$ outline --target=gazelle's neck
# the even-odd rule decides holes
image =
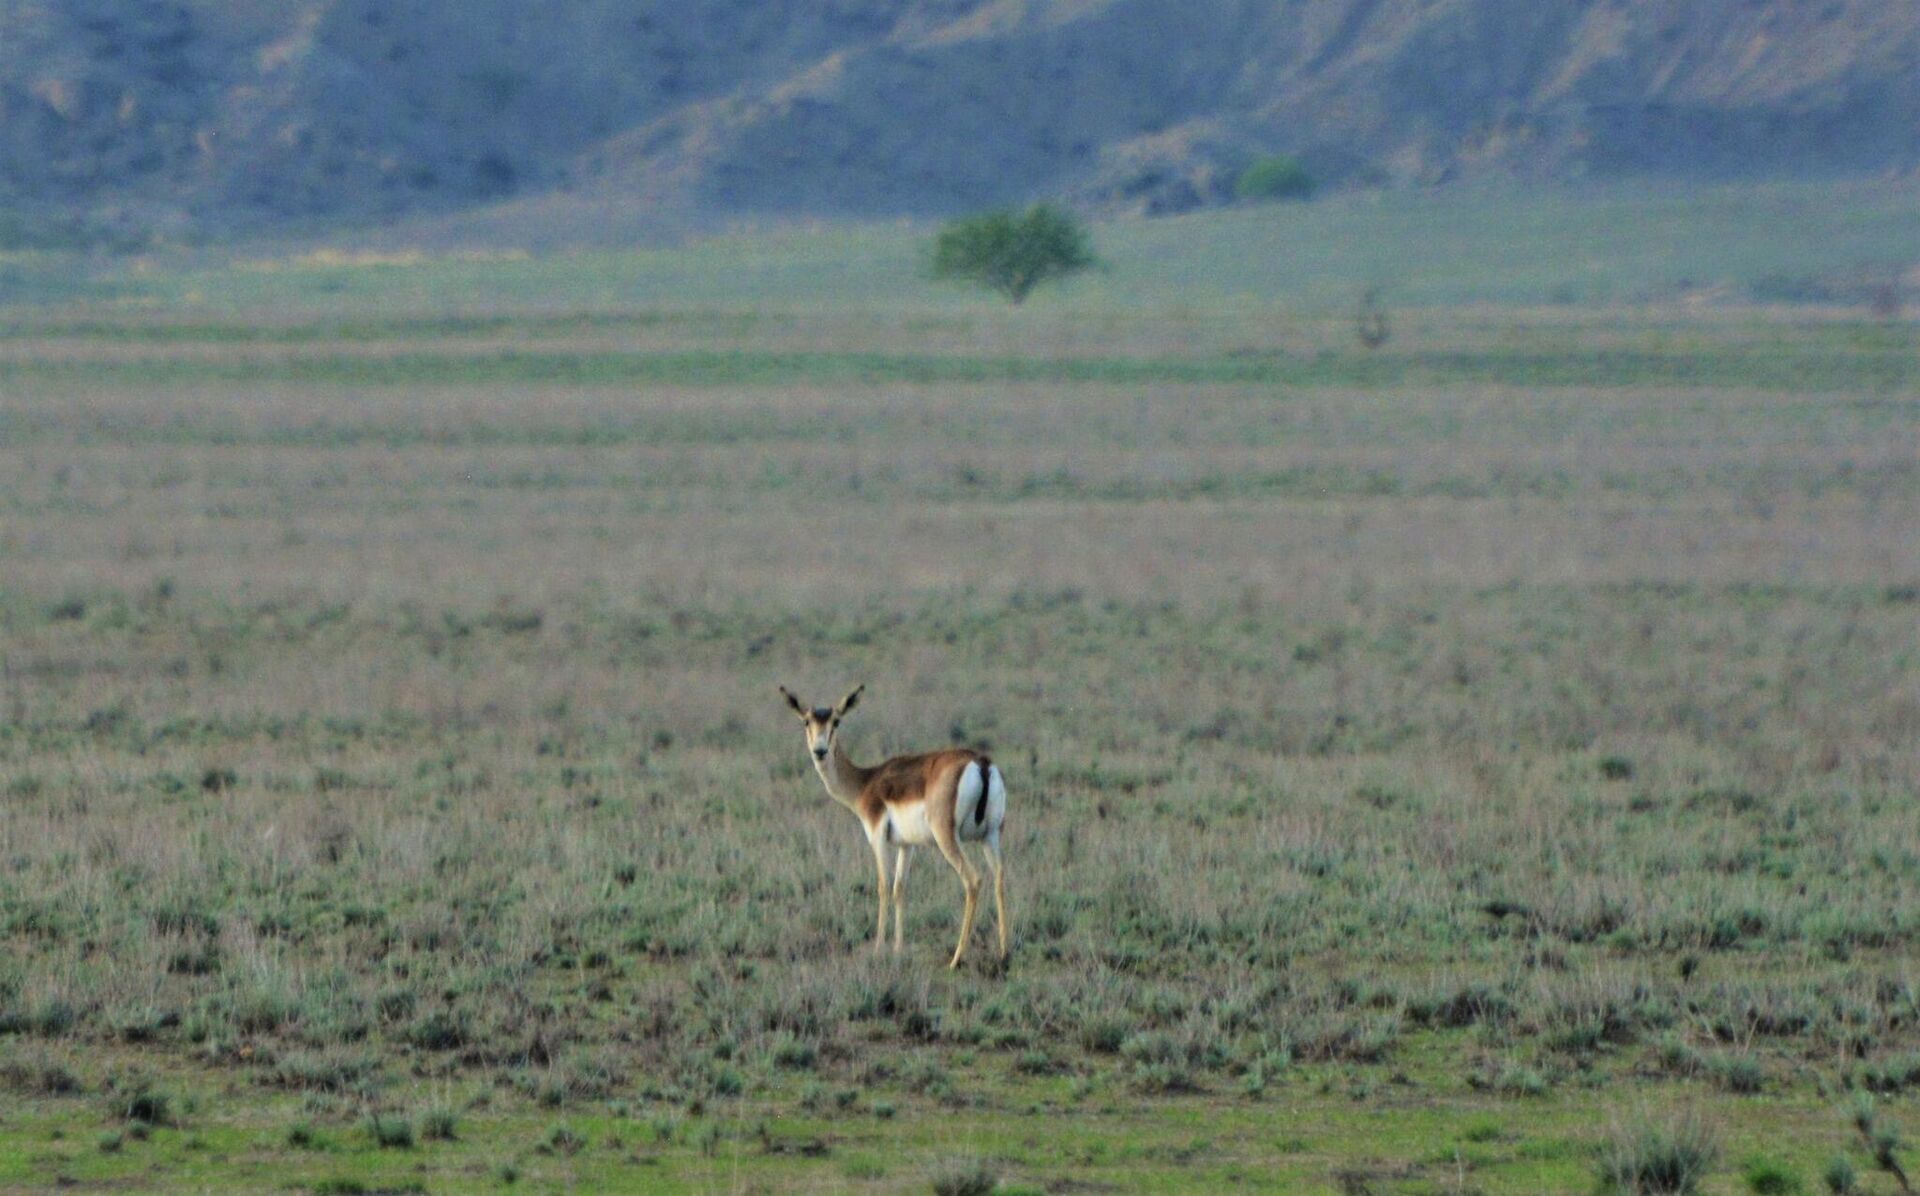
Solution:
[[[852,808],[856,806],[867,771],[853,764],[836,739],[827,758],[823,760],[816,760],[815,766],[825,785],[829,795],[842,804]]]

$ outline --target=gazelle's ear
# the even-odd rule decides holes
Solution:
[[[796,696],[783,685],[778,687],[779,691],[796,715],[805,720],[807,717],[807,713],[803,705]]]
[[[843,698],[835,708],[835,716],[843,716],[855,706],[860,695],[864,688],[864,684],[861,684]]]

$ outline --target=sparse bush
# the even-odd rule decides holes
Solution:
[[[1744,1095],[1760,1093],[1765,1088],[1765,1071],[1759,1061],[1750,1055],[1731,1056],[1720,1056],[1713,1059],[1710,1069],[1715,1081],[1729,1092]]]
[[[1130,1036],[1121,1051],[1131,1065],[1134,1082],[1144,1090],[1160,1092],[1179,1092],[1196,1090],[1198,1085],[1194,1070],[1199,1058],[1192,1041],[1184,1041],[1169,1032],[1150,1031]]]
[[[1910,1183],[1898,1154],[1902,1144],[1897,1128],[1883,1120],[1873,1097],[1865,1093],[1857,1094],[1851,1109],[1851,1118],[1876,1166],[1895,1178],[1903,1192],[1911,1191]]]
[[[784,1034],[775,1044],[772,1053],[773,1062],[777,1067],[788,1070],[810,1070],[817,1064],[819,1051],[815,1043]]]
[[[149,1042],[162,1030],[177,1023],[178,1018],[176,1014],[149,1006],[141,1006],[112,1013],[107,1017],[114,1036],[125,1042],[134,1043]]]
[[[932,1181],[934,1196],[990,1196],[997,1186],[998,1176],[981,1161],[974,1158],[949,1163],[936,1174]]]
[[[1511,1020],[1516,1014],[1515,1006],[1508,996],[1485,985],[1469,985],[1444,996],[1414,999],[1407,1004],[1407,1017],[1417,1025],[1454,1028],[1483,1024],[1501,1025]]]
[[[375,1005],[381,1017],[388,1021],[399,1021],[411,1015],[417,1003],[417,995],[410,987],[396,986],[382,990],[376,999]]]
[[[77,1076],[61,1062],[47,1054],[33,1055],[23,1052],[0,1061],[0,1088],[25,1095],[58,1096],[75,1095],[83,1090],[83,1085]]]
[[[1711,1170],[1718,1152],[1715,1136],[1703,1122],[1688,1114],[1670,1127],[1648,1125],[1616,1132],[1603,1149],[1600,1172],[1603,1190],[1625,1196],[1685,1196],[1698,1190],[1700,1183]]]
[[[1858,1174],[1851,1160],[1845,1154],[1836,1154],[1830,1158],[1823,1172],[1823,1181],[1828,1191],[1835,1196],[1852,1196],[1859,1191]]]
[[[1536,1070],[1517,1063],[1510,1063],[1502,1067],[1495,1079],[1493,1087],[1504,1095],[1533,1097],[1544,1096],[1550,1087],[1546,1077]]]
[[[341,1093],[366,1089],[378,1074],[380,1067],[378,1056],[366,1052],[334,1050],[312,1051],[301,1050],[287,1053],[259,1074],[259,1082],[289,1089]]]
[[[59,998],[46,998],[35,1004],[27,1013],[22,1023],[15,1030],[25,1030],[45,1038],[58,1038],[66,1036],[75,1028],[80,1019],[79,1010],[69,1001]]]
[[[1662,1037],[1657,1048],[1657,1058],[1664,1069],[1675,1075],[1690,1076],[1701,1070],[1703,1063],[1700,1054],[1676,1034],[1670,1033]]]
[[[323,1139],[316,1129],[309,1122],[301,1121],[289,1127],[285,1135],[285,1142],[289,1148],[306,1150],[321,1149],[323,1145]]]
[[[914,1060],[904,1069],[901,1079],[909,1089],[925,1096],[944,1100],[953,1097],[955,1091],[951,1074],[937,1056],[928,1055]]]
[[[1326,1052],[1331,1056],[1362,1063],[1377,1063],[1388,1057],[1399,1037],[1400,1023],[1397,1016],[1379,1016],[1349,1021],[1334,1039],[1325,1041]]]
[[[672,1143],[678,1135],[682,1124],[681,1118],[672,1114],[665,1114],[654,1117],[649,1123],[649,1127],[655,1141],[663,1145]]]
[[[1481,1144],[1500,1141],[1506,1134],[1500,1122],[1489,1119],[1476,1122],[1466,1127],[1461,1134],[1462,1140],[1471,1143]]]
[[[696,1144],[702,1156],[708,1158],[717,1157],[724,1135],[720,1126],[709,1122],[701,1128],[696,1140]]]
[[[412,1149],[415,1145],[415,1129],[411,1120],[401,1114],[373,1112],[366,1117],[364,1126],[369,1136],[378,1147],[388,1149]]]
[[[1877,1129],[1870,1139],[1868,1144],[1876,1166],[1893,1176],[1899,1184],[1903,1192],[1909,1192],[1913,1189],[1897,1153],[1903,1144],[1896,1129],[1883,1125]]]
[[[1266,1051],[1250,1065],[1243,1079],[1243,1090],[1248,1096],[1256,1097],[1263,1095],[1268,1087],[1282,1076],[1292,1065],[1291,1052],[1283,1048]]]
[[[1080,1043],[1089,1052],[1099,1054],[1116,1054],[1120,1052],[1132,1030],[1132,1024],[1126,1019],[1115,1016],[1096,1015],[1083,1022],[1078,1031]]]
[[[577,1153],[587,1145],[584,1137],[565,1124],[552,1126],[541,1148],[544,1152],[563,1155],[571,1155]]]
[[[434,1011],[413,1022],[407,1029],[405,1038],[408,1043],[423,1050],[451,1050],[467,1044],[471,1035],[470,1019],[462,1014],[449,1011]]]
[[[450,1107],[442,1105],[431,1108],[422,1115],[420,1133],[421,1139],[429,1141],[452,1141],[457,1139],[458,1113]]]
[[[109,1082],[107,1097],[108,1110],[111,1116],[123,1121],[154,1126],[171,1124],[172,1098],[167,1092],[155,1086],[150,1078],[137,1076],[129,1079],[116,1079]]]
[[[1920,1086],[1920,1053],[1909,1053],[1904,1055],[1885,1059],[1877,1063],[1863,1065],[1858,1071],[1856,1082],[1867,1091],[1882,1094],[1895,1094]]]
[[[1634,763],[1630,758],[1617,755],[1610,755],[1601,758],[1598,763],[1598,770],[1601,777],[1609,781],[1623,781],[1633,779],[1636,771]]]
[[[1014,1066],[1015,1070],[1023,1074],[1032,1075],[1045,1075],[1053,1073],[1058,1066],[1053,1058],[1045,1050],[1030,1050],[1022,1053],[1016,1060]]]
[[[1804,1184],[1799,1175],[1784,1164],[1774,1160],[1756,1159],[1751,1161],[1743,1168],[1742,1177],[1747,1189],[1758,1196],[1797,1196],[1805,1191]]]

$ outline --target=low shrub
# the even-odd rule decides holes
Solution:
[[[1758,1196],[1797,1196],[1805,1191],[1804,1183],[1798,1174],[1784,1164],[1775,1160],[1760,1158],[1749,1161],[1743,1169],[1742,1178],[1748,1190]]]
[[[320,1134],[309,1122],[301,1121],[289,1127],[285,1135],[285,1142],[288,1147],[294,1149],[311,1150],[323,1148],[324,1143]]]
[[[132,1079],[111,1081],[107,1098],[109,1115],[123,1121],[153,1126],[172,1124],[172,1101],[169,1094],[144,1077],[137,1077]]]
[[[932,1181],[932,1190],[936,1196],[990,1196],[997,1186],[998,1176],[979,1160],[968,1159],[949,1163],[936,1174]]]
[[[1859,1086],[1870,1092],[1884,1094],[1896,1094],[1911,1088],[1920,1088],[1920,1053],[1910,1053],[1861,1066],[1855,1078]]]
[[[586,1139],[564,1123],[551,1128],[540,1149],[545,1153],[569,1155],[577,1153],[586,1146]]]
[[[385,1149],[411,1149],[415,1144],[415,1127],[409,1118],[396,1114],[369,1113],[364,1124],[370,1137],[378,1147]]]
[[[1702,1179],[1710,1172],[1719,1154],[1716,1139],[1710,1128],[1690,1114],[1670,1126],[1645,1125],[1616,1132],[1603,1148],[1600,1169],[1601,1190],[1621,1196],[1686,1196],[1699,1190]]]
[[[819,1052],[817,1044],[812,1041],[784,1033],[775,1043],[771,1055],[774,1066],[787,1070],[811,1070],[818,1062]]]
[[[0,1062],[0,1089],[25,1095],[62,1096],[77,1094],[82,1091],[83,1085],[77,1076],[63,1064],[47,1054],[15,1056]]]
[[[1766,1077],[1764,1069],[1758,1060],[1749,1055],[1717,1056],[1710,1066],[1710,1071],[1716,1083],[1729,1092],[1744,1095],[1751,1095],[1761,1092],[1765,1086]]]
[[[435,1106],[422,1115],[420,1133],[423,1140],[434,1141],[454,1141],[457,1137],[458,1115],[452,1108],[445,1106]]]

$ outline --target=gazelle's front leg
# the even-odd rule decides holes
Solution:
[[[896,955],[903,950],[904,885],[911,856],[909,847],[903,844],[897,849],[892,880],[892,897],[894,909],[894,929],[893,950]]]
[[[870,835],[870,841],[874,854],[878,876],[877,899],[877,924],[874,948],[876,954],[885,952],[885,945],[890,886],[886,860],[886,845],[881,834]]]

